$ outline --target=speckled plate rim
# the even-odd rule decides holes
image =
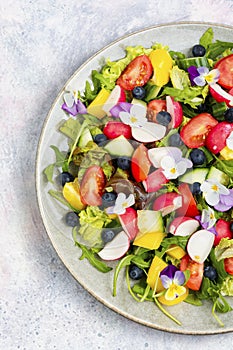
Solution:
[[[60,91],[51,106],[43,125],[39,139],[36,156],[36,165],[35,180],[37,199],[39,209],[45,229],[54,248],[61,260],[73,277],[94,297],[100,302],[117,313],[137,323],[159,330],[174,333],[192,335],[207,335],[224,333],[233,332],[233,326],[230,327],[220,328],[216,326],[216,329],[188,329],[184,327],[178,328],[174,326],[165,326],[158,323],[151,322],[140,317],[135,316],[129,312],[115,305],[109,300],[96,293],[86,282],[79,278],[78,274],[74,267],[66,261],[66,259],[62,253],[61,248],[57,243],[49,223],[47,219],[43,201],[42,189],[40,183],[42,175],[41,170],[41,158],[40,160],[42,146],[44,141],[45,132],[54,109],[65,89],[69,84],[84,68],[87,65],[99,55],[115,45],[120,44],[125,39],[130,38],[149,31],[164,29],[168,27],[174,27],[187,26],[191,25],[196,26],[210,27],[231,30],[233,30],[232,26],[209,22],[183,21],[185,22],[176,22],[166,23],[148,27],[131,33],[121,37],[107,45],[93,55],[80,66],[70,77]]]

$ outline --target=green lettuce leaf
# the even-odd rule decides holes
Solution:
[[[233,276],[230,276],[228,277],[223,281],[221,289],[221,294],[224,296],[233,296]]]
[[[223,238],[215,248],[215,254],[217,261],[219,261],[223,259],[233,257],[233,239],[231,239]]]

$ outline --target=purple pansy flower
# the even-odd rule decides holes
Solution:
[[[75,116],[78,114],[85,114],[87,113],[87,109],[85,105],[79,100],[81,99],[77,99],[76,94],[75,94],[71,92],[66,92],[63,97],[65,102],[64,103],[62,106],[62,109],[68,113],[74,116]]]
[[[229,192],[231,193],[224,195],[226,194],[220,194],[220,199],[217,205],[214,206],[215,209],[219,211],[223,212],[227,211],[233,207],[233,189],[229,189]]]
[[[165,295],[164,295],[167,300],[173,300],[180,296],[181,296],[186,293],[186,289],[183,285],[185,282],[185,276],[183,272],[179,270],[176,266],[172,265],[168,265],[167,267],[163,269],[160,273],[160,278],[163,285],[166,290]]]
[[[209,224],[209,222],[202,222],[201,220],[201,216],[195,216],[195,220],[196,219],[201,223],[199,224],[203,227],[202,228],[211,232],[215,235],[217,235],[217,233],[215,227],[216,226],[214,226],[210,228],[208,228]]]
[[[207,85],[206,84],[206,83],[210,85],[216,83],[218,80],[220,76],[220,73],[218,69],[214,69],[210,71],[207,67],[202,67],[190,66],[188,69],[189,77],[192,85],[203,86]]]

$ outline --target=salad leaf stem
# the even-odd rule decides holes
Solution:
[[[224,324],[217,315],[215,311],[217,303],[217,298],[213,304],[212,311],[213,318],[214,317],[221,327],[224,327]]]
[[[140,300],[133,291],[130,285],[129,270],[129,266],[127,266],[126,271],[126,279],[128,290],[132,297],[138,302],[140,302]]]
[[[135,255],[131,254],[126,256],[122,259],[121,259],[115,269],[113,280],[113,296],[116,296],[117,278],[118,280],[119,273],[123,267],[130,265],[130,263],[132,259],[134,256]]]
[[[164,309],[160,302],[158,301],[156,297],[154,299],[155,303],[160,310],[168,317],[173,321],[180,326],[182,325],[182,323],[168,312],[168,311]]]

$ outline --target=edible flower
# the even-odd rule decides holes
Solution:
[[[220,199],[218,204],[214,206],[215,209],[219,211],[223,212],[227,211],[233,207],[233,189],[229,189],[229,194],[220,194],[219,199]]]
[[[233,131],[232,131],[226,140],[226,144],[229,149],[233,150]]]
[[[163,173],[166,178],[169,179],[175,179],[186,172],[187,168],[191,168],[193,164],[191,160],[182,157],[182,152],[174,152],[173,154],[163,157],[160,163],[161,168],[163,169]]]
[[[205,199],[208,204],[212,206],[216,206],[220,201],[220,195],[229,195],[230,193],[229,189],[228,189],[217,181],[213,179],[207,179],[209,180],[205,180],[201,185],[200,188],[203,193]]]
[[[220,73],[218,69],[214,69],[210,71],[209,70],[207,67],[201,66],[203,67],[190,66],[188,69],[189,77],[192,85],[204,86],[207,84],[206,83],[210,85],[216,83],[218,80],[220,76]]]
[[[132,105],[129,112],[125,111],[121,111],[119,114],[119,116],[122,122],[125,124],[135,127],[141,127],[147,123],[146,112],[147,114],[147,109],[143,106],[135,104],[136,105]]]
[[[107,211],[109,215],[110,214],[114,213],[120,215],[121,215],[125,213],[126,212],[126,208],[130,207],[135,204],[135,199],[133,194],[129,194],[129,195],[127,198],[125,193],[120,192],[117,197],[115,203],[116,204],[112,207],[109,207]]]
[[[207,226],[204,228],[208,230],[214,226],[217,220],[215,216],[215,213],[213,209],[208,206],[208,208],[202,210],[201,222],[202,226]]]
[[[80,99],[78,99],[77,92],[77,91],[72,92],[70,91],[68,92],[66,92],[63,97],[64,101],[64,104],[62,105],[62,109],[68,113],[74,116],[75,116],[78,114],[86,114],[87,112],[86,106],[82,103]]]
[[[173,300],[180,296],[181,296],[186,293],[186,289],[183,285],[185,281],[185,276],[183,272],[179,270],[176,266],[172,265],[168,265],[167,267],[163,269],[160,273],[160,278],[164,288],[166,289],[165,295],[164,295],[167,300]]]
[[[209,223],[205,221],[202,221],[202,217],[199,215],[197,216],[195,216],[195,220],[196,218],[199,222],[202,228],[211,232],[215,235],[217,235],[217,233],[215,227],[216,226],[213,226],[209,228],[208,229]]]

